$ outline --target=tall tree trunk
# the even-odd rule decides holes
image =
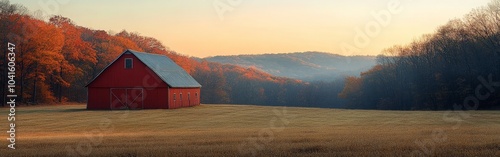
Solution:
[[[62,101],[62,83],[59,83],[58,88],[58,99],[61,104]],[[60,70],[59,74],[61,79],[63,79],[63,74],[62,70],[63,70],[62,66],[60,66]]]
[[[35,66],[35,77],[33,83],[34,81],[33,86],[33,92],[32,97],[32,101],[35,105],[37,102],[36,103],[37,95],[37,90],[36,86],[37,87],[38,71],[37,66]]]
[[[20,75],[19,82],[20,80],[20,90],[19,95],[20,99],[18,101],[22,103],[23,103],[24,99],[24,87],[25,79],[24,81],[25,76],[24,71],[24,62],[22,59],[19,65],[19,71],[18,71]],[[23,56],[22,50],[20,53],[19,51],[19,58],[22,58]]]

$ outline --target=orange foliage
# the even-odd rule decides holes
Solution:
[[[346,77],[345,82],[345,86],[341,93],[338,96],[342,98],[346,98],[355,97],[358,93],[359,95],[360,90],[362,86],[362,79],[357,77],[349,76],[351,77]]]

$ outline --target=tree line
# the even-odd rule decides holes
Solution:
[[[342,101],[336,96],[343,88],[343,80],[328,82],[320,82],[308,83],[297,80],[273,76],[253,68],[245,68],[233,65],[228,65],[199,60],[182,55],[168,48],[155,38],[142,36],[140,34],[124,31],[114,34],[101,30],[95,30],[76,25],[71,19],[60,16],[53,16],[47,22],[31,16],[23,6],[12,4],[5,0],[0,2],[0,38],[2,44],[9,42],[16,44],[16,86],[17,101],[22,104],[33,105],[44,103],[50,104],[70,101],[75,102],[86,102],[87,98],[85,85],[125,50],[130,49],[151,53],[166,55],[177,63],[203,85],[201,96],[201,103],[222,103],[268,105],[326,107],[340,107]],[[7,49],[2,47],[0,61],[0,82],[5,82],[7,69],[6,58]],[[2,83],[1,92],[2,96],[6,95],[6,85]],[[1,101],[5,103],[5,97],[0,97]]]
[[[347,101],[347,107],[352,108],[375,109],[406,110],[441,110],[458,108],[479,109],[500,109],[500,67],[500,0],[492,0],[488,5],[474,10],[461,19],[452,20],[437,29],[435,33],[424,36],[407,45],[399,45],[385,50],[383,55],[378,56],[377,61],[378,65],[356,77],[349,77],[345,79],[347,85],[339,95]]]

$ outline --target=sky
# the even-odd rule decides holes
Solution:
[[[314,51],[326,52],[344,55],[380,55],[384,49],[394,45],[407,44],[425,34],[433,33],[438,27],[445,24],[450,20],[463,17],[473,9],[487,5],[490,0],[339,0],[162,0],[87,0],[83,1],[71,0],[11,0],[11,3],[24,5],[31,11],[38,10],[39,17],[49,17],[53,15],[60,15],[70,18],[78,25],[94,29],[108,31],[117,33],[124,30],[159,39],[164,45],[177,52],[188,56],[203,57],[221,55],[280,53]]]

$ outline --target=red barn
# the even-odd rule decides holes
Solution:
[[[200,104],[200,91],[201,85],[184,70],[169,58],[167,56],[126,50],[115,60],[102,71],[87,85],[88,89],[88,98],[87,109],[98,110],[104,109],[108,110],[123,109],[171,109],[183,107],[195,106]]]

